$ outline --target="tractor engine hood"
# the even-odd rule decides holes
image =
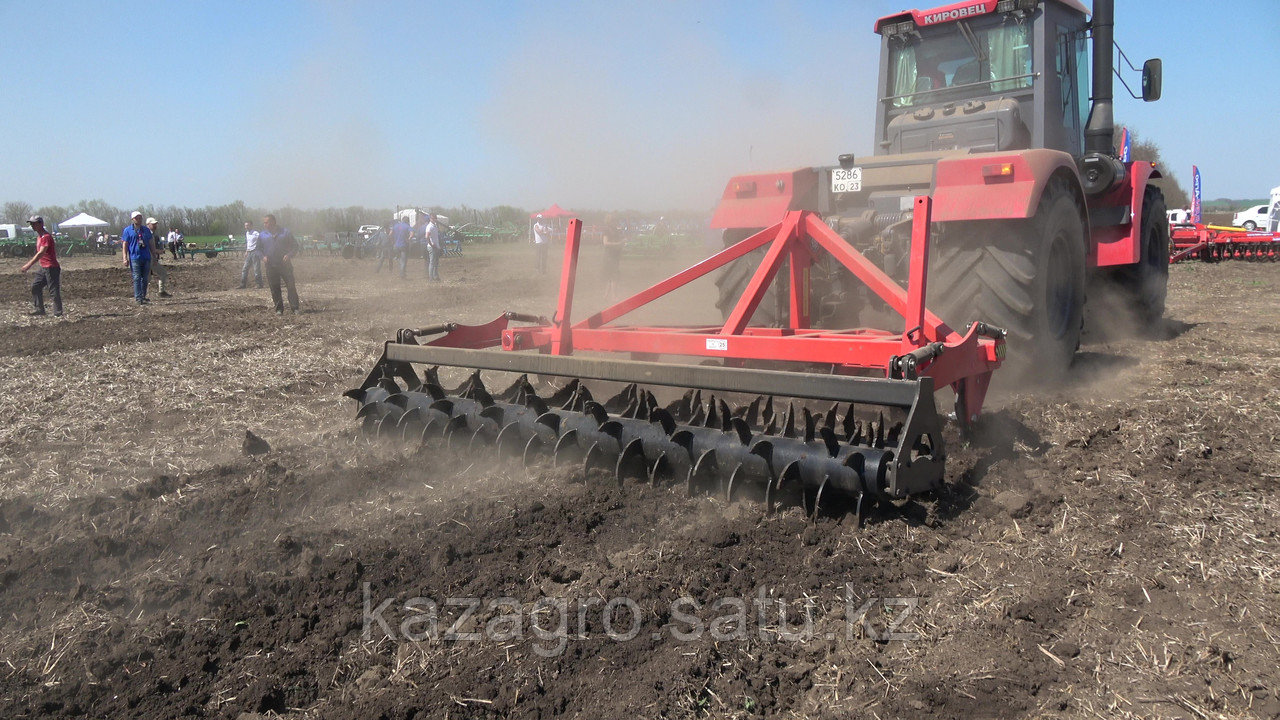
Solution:
[[[897,154],[958,149],[966,149],[972,152],[992,152],[1026,148],[1030,146],[1030,131],[1022,119],[1019,102],[1009,98],[992,100],[969,100],[964,102],[921,106],[913,111],[893,118],[888,124],[882,147],[884,153]]]

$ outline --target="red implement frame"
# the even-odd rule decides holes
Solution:
[[[1196,259],[1210,262],[1235,259],[1259,261],[1276,261],[1280,256],[1280,233],[1192,224],[1171,226],[1170,234],[1172,249],[1170,263]]]
[[[626,353],[649,360],[661,355],[721,358],[729,366],[740,366],[747,361],[784,361],[831,366],[835,372],[911,379],[920,375],[934,378],[935,386],[949,385],[956,391],[962,423],[977,418],[993,372],[1001,363],[1005,349],[1001,331],[975,322],[963,336],[926,309],[931,199],[918,196],[915,205],[908,284],[905,290],[821,221],[818,215],[809,211],[789,211],[780,222],[636,294],[574,324],[573,303],[582,221],[572,220],[568,228],[557,311],[551,325],[506,328],[502,333],[502,349],[568,355],[578,351]],[[622,326],[610,324],[645,305],[719,269],[761,247],[768,250],[728,319],[721,326]],[[810,327],[808,279],[814,246],[828,253],[904,319],[905,333],[865,328],[819,329]],[[764,328],[747,326],[785,260],[789,262],[790,284],[788,327]],[[446,336],[433,344],[457,345]]]

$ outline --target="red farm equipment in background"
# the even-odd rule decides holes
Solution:
[[[1241,228],[1216,226],[1194,223],[1174,225],[1170,228],[1171,246],[1170,263],[1192,260],[1215,262],[1226,260],[1238,260],[1274,262],[1280,254],[1280,234],[1261,231],[1249,231]]]

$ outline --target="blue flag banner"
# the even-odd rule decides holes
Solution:
[[[1121,133],[1120,150],[1120,160],[1125,163],[1131,162],[1131,140],[1129,132],[1127,128],[1123,128]]]
[[[1193,186],[1192,209],[1192,221],[1198,223],[1202,223],[1201,208],[1201,201],[1202,197],[1201,190],[1201,177],[1197,166],[1193,166]]]

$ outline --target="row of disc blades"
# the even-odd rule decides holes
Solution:
[[[632,384],[602,403],[596,400],[584,383],[574,379],[543,397],[524,375],[502,392],[490,393],[477,371],[457,388],[447,389],[440,382],[437,368],[430,368],[421,384],[409,390],[388,377],[369,387],[345,392],[359,404],[358,416],[366,432],[426,445],[443,441],[452,446],[494,446],[501,454],[521,457],[526,465],[548,455],[555,464],[579,463],[586,469],[609,469],[618,483],[631,476],[652,482],[683,482],[691,492],[717,491],[730,500],[747,495],[763,500],[768,508],[799,503],[810,513],[842,507],[860,514],[881,495],[892,467],[901,424],[887,424],[882,413],[872,418],[859,415],[851,404],[842,413],[837,405],[819,413],[790,403],[784,411],[777,408],[772,397],[758,397],[736,406],[695,389],[663,407],[651,392]]]

